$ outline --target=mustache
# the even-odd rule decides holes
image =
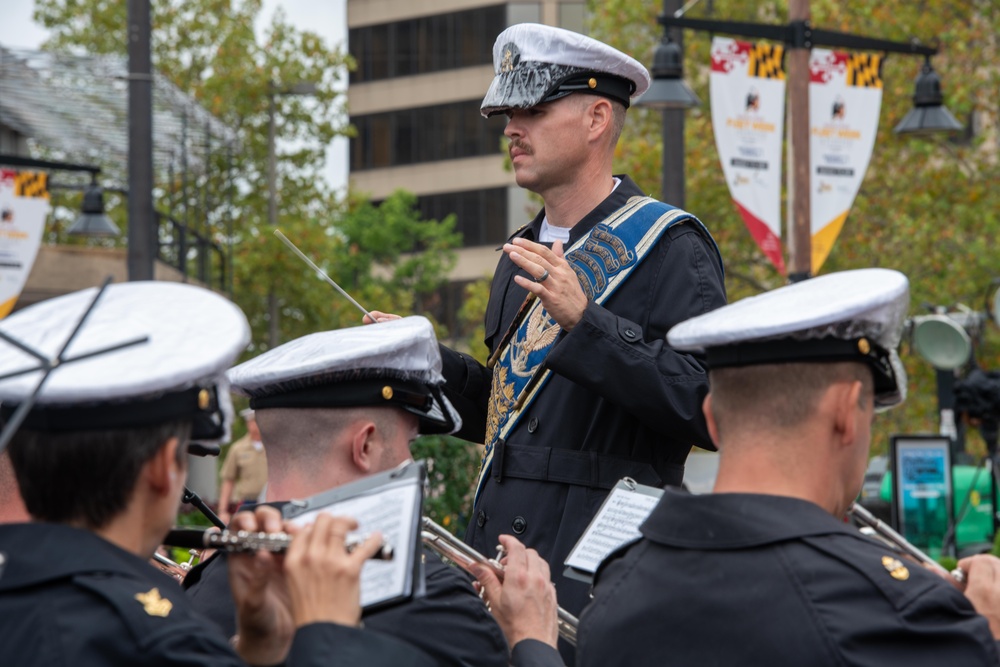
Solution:
[[[533,154],[533,151],[528,144],[520,140],[516,139],[512,139],[508,147],[508,152],[509,154],[516,148],[521,150],[525,153],[529,155]]]

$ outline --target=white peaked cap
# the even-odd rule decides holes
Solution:
[[[229,300],[209,290],[187,284],[149,281],[108,285],[62,356],[66,361],[53,369],[36,398],[24,426],[31,429],[59,431],[138,427],[191,418],[194,424],[192,439],[207,441],[226,440],[233,412],[224,373],[249,342],[250,328],[241,310]],[[95,287],[37,303],[0,321],[0,331],[52,360],[71,336],[99,291]],[[37,358],[7,341],[0,341],[0,377],[0,398],[6,416],[34,392],[42,376],[41,365]],[[72,359],[143,338],[141,342],[79,360]]]
[[[873,268],[827,274],[750,297],[678,324],[668,332],[668,342],[674,349],[707,352],[709,368],[803,361],[860,361],[872,366],[876,387],[876,405],[883,409],[899,404],[905,398],[906,374],[897,352],[909,303],[909,284],[905,275],[895,270]]]
[[[264,353],[230,370],[228,376],[234,391],[249,397],[254,410],[273,408],[326,408],[372,406],[394,406],[408,411],[420,417],[421,433],[452,433],[461,427],[461,419],[440,390],[444,383],[440,353],[432,325],[425,317],[413,316],[380,323],[312,334],[296,339]]]
[[[568,30],[539,24],[525,23],[509,27],[497,37],[493,50],[495,77],[481,104],[481,114],[486,117],[514,108],[527,108],[577,92],[600,95],[619,101],[627,108],[631,98],[643,94],[650,85],[650,74],[640,62],[616,49],[592,38]]]

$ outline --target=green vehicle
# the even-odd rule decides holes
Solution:
[[[993,496],[989,470],[985,466],[953,465],[952,478],[954,517],[958,520],[955,538],[955,543],[959,557],[991,551],[993,544]],[[930,498],[925,516],[916,519],[932,521],[934,516],[945,517],[942,523],[944,528],[933,531],[931,538],[907,533],[905,537],[933,557],[939,557],[943,540],[947,531],[947,508],[938,508]],[[860,503],[888,521],[893,491],[891,471],[887,471],[882,476],[877,502],[863,493]]]

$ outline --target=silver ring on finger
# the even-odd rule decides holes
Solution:
[[[538,283],[541,283],[545,281],[550,275],[549,271],[547,270],[543,270],[543,274],[534,280]]]

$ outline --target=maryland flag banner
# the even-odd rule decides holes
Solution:
[[[811,53],[809,94],[810,114],[810,141],[812,273],[816,275],[828,256],[841,230],[865,175],[877,134],[882,94],[881,56],[862,53],[851,54],[814,48]]]
[[[780,203],[783,127],[785,103],[785,77],[782,64],[783,46],[762,43],[753,44],[732,39],[715,37],[711,44],[710,102],[715,141],[731,196],[754,240],[780,273],[786,274],[781,239]]]
[[[12,170],[0,170],[0,319],[11,312],[24,286],[37,255],[40,245],[46,217],[50,209],[47,187],[47,174],[34,172],[16,172]]]

